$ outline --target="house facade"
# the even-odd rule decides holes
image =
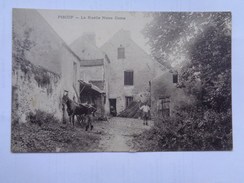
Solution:
[[[62,84],[64,79],[61,66],[61,58],[66,55],[71,59],[76,60],[76,59],[67,48],[67,46],[64,42],[40,14],[36,10],[14,9],[13,12],[13,46],[12,65],[13,63],[12,72],[12,121],[24,122],[28,121],[28,115],[31,113],[35,113],[36,109],[50,113],[61,120],[62,115],[61,104],[62,94],[64,89]],[[22,45],[30,43],[26,48]],[[63,50],[61,56],[59,50]]]
[[[77,78],[74,78],[74,81],[78,81],[75,87],[77,91],[79,91],[80,102],[86,102],[94,104],[97,106],[97,113],[102,117],[108,113],[109,107],[108,97],[107,97],[109,85],[108,83],[109,77],[109,72],[110,66],[109,68],[110,61],[107,55],[98,48],[96,47],[95,34],[87,32],[89,33],[84,33],[81,37],[76,40],[70,45],[70,49],[79,57],[80,61],[79,65],[74,64],[73,72]]]
[[[117,113],[119,113],[125,109],[132,101],[147,101],[150,97],[150,82],[154,76],[154,64],[152,60],[146,52],[142,49],[131,39],[130,32],[125,30],[120,30],[109,40],[101,47],[101,50],[105,52],[110,59],[109,70],[109,76],[108,81],[109,85],[108,92],[107,96],[109,100],[109,106],[116,110]]]
[[[100,51],[92,45],[83,40],[80,49],[76,50],[72,45],[67,45],[63,40],[52,28],[40,14],[35,10],[23,10],[17,9],[13,11],[13,58],[12,81],[12,101],[13,121],[26,122],[29,114],[31,112],[35,113],[36,110],[41,110],[52,114],[59,119],[63,118],[62,109],[62,97],[64,93],[68,93],[69,98],[78,101],[84,98],[84,92],[88,92],[90,94],[89,101],[82,101],[85,102],[96,102],[100,113],[104,113],[104,97],[108,87],[105,81],[106,76],[104,71],[106,67],[104,63],[108,63],[107,57]],[[31,44],[30,48],[23,53],[18,53],[19,49],[25,41]],[[84,70],[89,70],[98,75],[85,73]],[[86,87],[82,94],[81,92],[85,82]],[[97,59],[88,55],[98,55]]]
[[[13,106],[12,110],[16,111],[16,119],[25,122],[29,112],[35,112],[35,110],[41,110],[49,113],[53,113],[57,118],[62,119],[62,97],[64,93],[68,93],[69,98],[78,102],[85,102],[95,104],[98,109],[98,113],[102,116],[109,114],[112,106],[118,114],[125,109],[132,101],[150,101],[151,81],[155,76],[155,66],[153,61],[145,51],[138,46],[131,38],[129,31],[121,30],[118,32],[99,49],[96,45],[95,33],[85,33],[78,39],[74,41],[71,45],[67,45],[62,39],[36,10],[13,10],[13,41],[21,42],[27,40],[34,44],[25,54],[25,61],[20,66],[15,57],[19,54],[15,52],[17,43],[13,42],[13,70],[12,74]]]
[[[179,107],[185,104],[191,104],[194,100],[194,98],[189,96],[185,94],[183,88],[179,87],[179,77],[177,72],[173,71],[165,70],[162,74],[154,78],[151,83],[151,108],[152,114],[154,117],[165,118],[175,116],[177,113],[178,107]]]

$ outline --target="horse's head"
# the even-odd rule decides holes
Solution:
[[[88,109],[89,110],[89,114],[90,112],[94,117],[95,115],[95,113],[97,110],[95,103],[94,105],[90,105]]]

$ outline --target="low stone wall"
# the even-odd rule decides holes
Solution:
[[[28,113],[33,112],[37,110],[41,110],[52,114],[59,119],[63,118],[62,117],[61,100],[61,93],[60,76],[41,67],[33,65],[30,61],[18,61],[20,62],[13,61],[12,78],[12,120],[20,122],[26,122],[27,120]]]

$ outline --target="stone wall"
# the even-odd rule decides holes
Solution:
[[[34,112],[37,110],[41,110],[52,114],[59,119],[63,118],[62,117],[61,102],[61,97],[60,76],[41,67],[33,65],[33,64],[27,61],[23,61],[19,62],[13,61],[12,78],[12,121],[25,122],[28,120],[27,117],[30,112]]]

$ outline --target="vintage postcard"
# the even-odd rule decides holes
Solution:
[[[122,152],[155,151],[221,151],[232,150],[231,68],[231,12],[134,12],[88,11],[13,9],[12,46],[12,117],[11,148],[12,152]]]

